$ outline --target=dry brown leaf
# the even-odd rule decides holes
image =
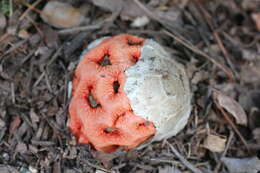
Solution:
[[[23,39],[27,39],[31,37],[30,36],[29,32],[23,29],[24,30],[20,30],[18,33],[18,37],[19,37]]]
[[[244,110],[238,102],[232,98],[225,95],[217,91],[215,91],[214,94],[217,100],[219,105],[222,107],[234,117],[236,121],[236,123],[242,125],[246,126],[247,124],[247,116]]]
[[[57,28],[69,28],[78,26],[83,22],[85,18],[80,9],[75,8],[72,6],[70,4],[57,1],[49,1],[45,6],[42,12],[41,17],[45,22]]]
[[[224,151],[226,142],[226,137],[222,136],[215,135],[211,134],[209,134],[204,142],[204,147],[208,149],[213,152],[220,152]]]

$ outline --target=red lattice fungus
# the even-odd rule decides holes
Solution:
[[[130,103],[123,89],[126,78],[124,72],[128,68],[137,62],[141,53],[141,47],[144,43],[144,39],[125,34],[105,39],[95,47],[87,52],[76,68],[73,84],[72,99],[69,108],[70,118],[70,122],[69,126],[74,135],[77,137],[79,143],[83,144],[90,143],[96,149],[100,151],[107,152],[115,151],[118,147],[122,147],[126,150],[135,147],[150,137],[155,134],[155,128],[152,122],[147,123],[147,121],[141,117],[134,114],[131,108]]]

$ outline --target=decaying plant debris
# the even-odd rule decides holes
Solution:
[[[231,161],[234,166],[240,162],[250,166],[247,172],[254,172],[259,171],[259,164],[260,148],[260,117],[260,52],[259,17],[260,5],[258,0],[217,0],[211,1],[197,0],[113,0],[83,1],[60,0],[65,3],[69,3],[78,10],[84,1],[84,21],[81,26],[62,29],[54,28],[40,18],[43,8],[47,2],[42,0],[1,0],[0,32],[0,172],[52,172],[56,173],[101,172],[140,173],[153,172],[166,173],[164,172],[227,173],[238,169],[225,166]],[[95,151],[88,145],[79,146],[67,128],[67,110],[69,101],[67,90],[68,83],[71,79],[82,50],[92,41],[103,36],[115,35],[121,33],[127,33],[147,38],[152,38],[164,46],[166,50],[177,57],[177,61],[185,65],[191,82],[191,89],[193,93],[193,111],[185,129],[175,137],[166,141],[156,142],[143,148],[126,152],[118,151],[112,154],[106,154]],[[225,140],[220,146],[211,146],[208,137],[212,135]],[[241,109],[246,113],[241,116],[237,114]],[[219,152],[214,152],[213,147],[217,147]],[[139,19],[138,25],[132,23]],[[242,124],[237,123],[238,119],[242,120]],[[229,106],[222,103],[234,103]]]

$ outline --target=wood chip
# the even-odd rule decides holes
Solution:
[[[226,137],[219,136],[217,135],[209,134],[204,142],[204,147],[208,149],[213,152],[220,152],[224,151],[226,142]]]

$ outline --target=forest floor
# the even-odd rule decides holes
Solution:
[[[237,172],[256,173],[260,171],[260,40],[260,0],[254,0],[124,0],[88,0],[62,0],[62,2],[70,4],[76,8],[84,6],[84,21],[80,24],[84,27],[75,26],[69,29],[53,27],[54,23],[43,21],[40,15],[47,1],[41,0],[1,0],[0,6],[0,172],[38,173],[70,173],[93,172],[100,173],[104,172],[125,173],[190,173],[233,173]],[[104,36],[116,35],[121,33],[126,33],[135,35],[145,38],[152,38],[162,45],[186,67],[193,95],[192,102],[192,112],[187,125],[177,136],[160,142],[155,142],[140,150],[120,151],[109,154],[95,151],[90,145],[78,145],[67,127],[69,98],[68,97],[68,84],[71,80],[80,55],[83,50],[91,41]]]

